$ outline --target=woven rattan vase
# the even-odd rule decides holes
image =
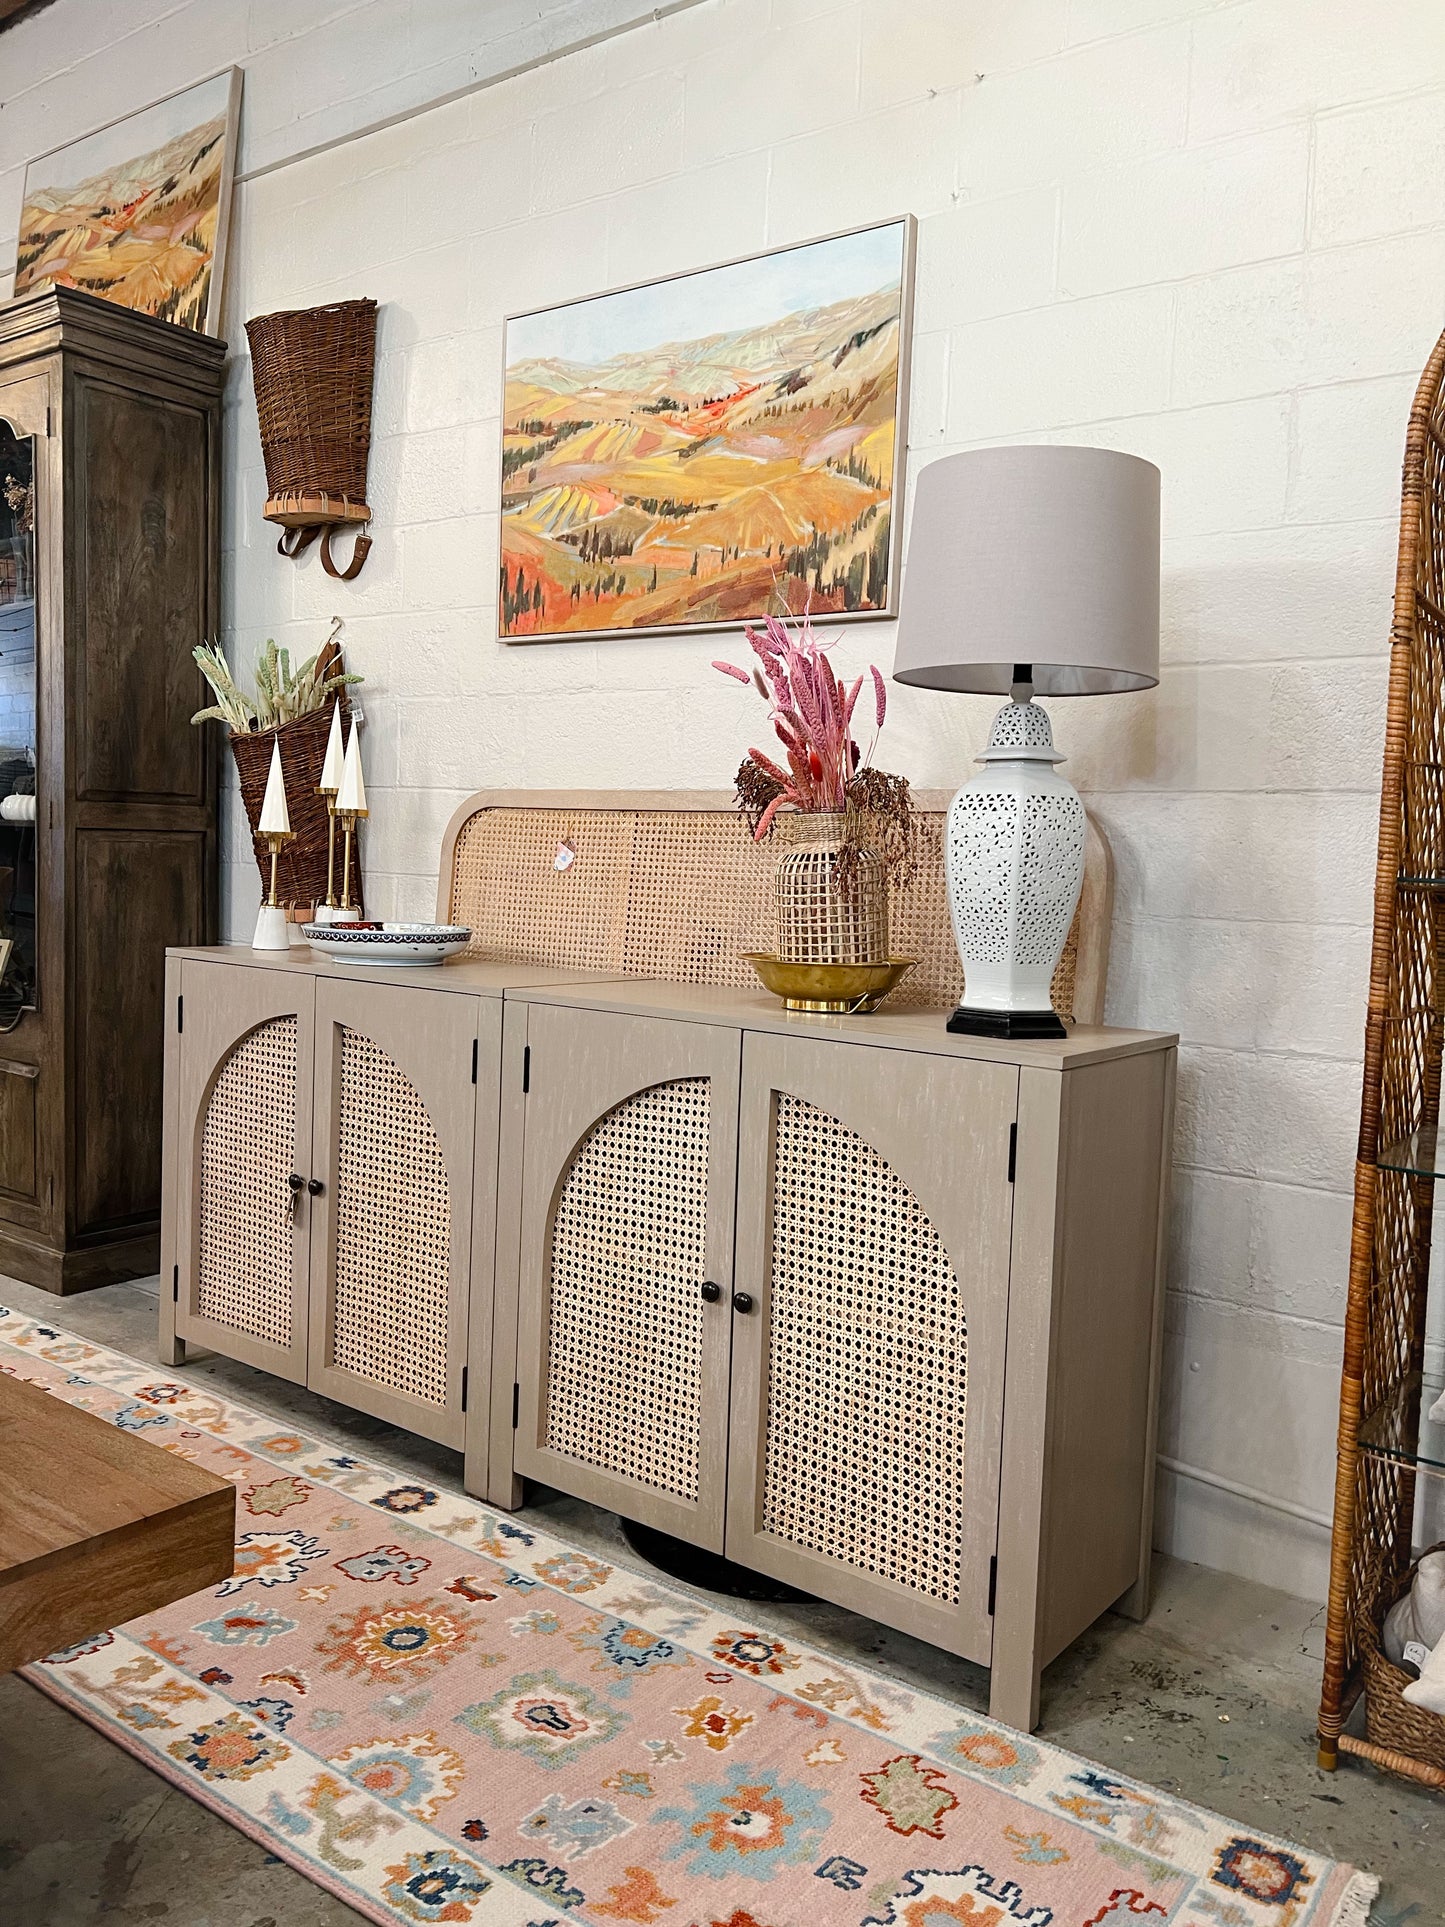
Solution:
[[[270,879],[269,845],[256,834],[274,742],[279,737],[288,811],[293,833],[278,855],[278,898],[287,905],[310,906],[326,900],[328,863],[328,810],[317,788],[323,770],[331,713],[331,703],[272,730],[231,734],[230,741],[264,890]],[[362,905],[360,852],[353,847],[350,899],[358,909]],[[341,839],[338,827],[335,887],[340,894]],[[343,690],[340,697],[343,727],[349,726],[350,706]]]
[[[887,881],[884,863],[871,849],[859,850],[850,886],[845,890],[839,876],[839,858],[847,835],[848,819],[845,813],[780,812],[772,832],[783,850],[776,872],[777,956],[788,963],[885,963],[889,954]]]

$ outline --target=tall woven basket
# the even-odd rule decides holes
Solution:
[[[264,890],[269,885],[270,849],[257,833],[274,743],[279,738],[289,817],[294,834],[278,854],[278,897],[287,906],[312,906],[326,900],[328,865],[328,811],[317,787],[322,776],[332,708],[329,704],[272,730],[231,734],[230,741]],[[354,838],[350,893],[354,906],[362,907],[360,850]],[[338,897],[341,891],[342,838],[337,827],[335,884]],[[344,689],[339,695],[343,726],[350,728],[350,706]]]
[[[264,516],[284,528],[277,548],[295,557],[320,535],[322,562],[330,574],[348,579],[358,572],[370,543],[360,535],[351,567],[341,570],[332,559],[329,540],[335,527],[369,522],[371,513],[366,497],[374,372],[377,305],[373,299],[359,299],[306,310],[281,311],[246,322],[268,491]]]

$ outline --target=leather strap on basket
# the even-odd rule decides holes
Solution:
[[[300,557],[321,534],[321,526],[313,525],[286,527],[277,542],[277,553],[290,558]]]
[[[331,551],[331,541],[336,525],[328,525],[321,536],[320,554],[323,567],[328,574],[337,580],[350,581],[359,574],[372,544],[369,536],[363,533],[357,535],[350,561],[345,568],[339,568],[333,559]]]

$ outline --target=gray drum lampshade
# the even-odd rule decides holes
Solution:
[[[1108,449],[1032,444],[965,452],[930,463],[919,475],[902,588],[893,678],[907,685],[1008,696],[1015,664],[1032,664],[1034,692],[1045,697],[1145,689],[1157,683],[1159,666],[1159,470],[1141,458]]]

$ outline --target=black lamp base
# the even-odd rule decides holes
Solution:
[[[809,1601],[812,1596],[782,1582],[644,1524],[623,1520],[622,1533],[630,1547],[657,1570],[698,1588],[754,1602],[791,1603]]]
[[[994,1011],[969,1008],[961,1005],[949,1017],[946,1028],[949,1033],[992,1037],[1007,1040],[1019,1040],[1048,1038],[1061,1039],[1068,1035],[1064,1024],[1052,1009],[1041,1011]]]

